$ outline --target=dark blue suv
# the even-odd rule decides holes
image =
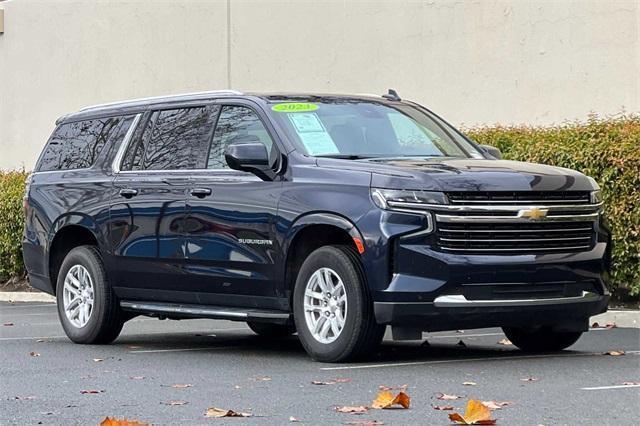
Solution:
[[[109,343],[118,336],[125,321],[139,314],[171,319],[214,318],[244,321],[258,334],[273,337],[297,333],[308,354],[320,361],[343,361],[371,354],[390,324],[394,339],[421,339],[422,332],[500,326],[515,345],[526,351],[560,350],[572,345],[587,328],[589,316],[606,311],[609,296],[605,281],[610,262],[611,238],[602,217],[600,191],[594,180],[570,169],[502,160],[497,149],[476,144],[432,112],[414,103],[401,100],[395,92],[380,97],[309,94],[244,94],[231,90],[129,101],[91,107],[60,118],[26,187],[24,257],[32,286],[57,296],[59,317],[69,338],[78,343]]]

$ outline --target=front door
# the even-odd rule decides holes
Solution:
[[[128,148],[114,182],[114,192],[110,206],[110,236],[113,252],[114,287],[121,299],[196,302],[196,298],[190,294],[183,269],[186,253],[186,244],[184,227],[187,197],[192,184],[190,176],[198,164],[197,159],[207,155],[219,107],[211,104],[159,110],[148,113]]]
[[[207,172],[193,174],[193,185],[187,197],[187,216],[185,222],[185,232],[187,241],[185,270],[189,276],[190,287],[200,294],[201,301],[205,303],[278,309],[282,307],[282,300],[277,297],[275,267],[283,261],[280,257],[281,250],[277,245],[275,234],[277,204],[282,186],[281,181],[263,181],[253,174],[229,169],[224,158],[224,148],[235,140],[248,137],[259,140],[265,144],[275,163],[277,159],[277,150],[269,133],[255,110],[245,105],[224,105],[220,114],[206,164]]]

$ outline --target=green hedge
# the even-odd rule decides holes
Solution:
[[[23,218],[22,201],[27,173],[18,171],[0,172],[0,283],[4,282],[12,278],[21,278],[25,275],[21,249],[21,244],[24,220]]]
[[[573,122],[551,127],[509,126],[489,126],[466,129],[465,133],[479,143],[495,146],[501,150],[505,159],[534,162],[574,169],[594,178],[602,188],[605,205],[605,215],[612,229],[614,242],[612,279],[614,288],[621,297],[629,293],[636,296],[640,294],[640,115],[622,115],[602,120],[592,115],[586,123]]]
[[[585,123],[574,122],[552,127],[506,126],[491,126],[466,129],[467,134],[480,143],[498,147],[507,159],[536,162],[575,169],[595,178],[603,191],[606,215],[612,228],[614,240],[613,265],[613,286],[622,295],[628,292],[640,296],[640,117],[634,114],[605,119],[591,118]],[[0,281],[24,275],[20,246],[23,225],[22,208],[22,198],[26,172],[0,172]]]

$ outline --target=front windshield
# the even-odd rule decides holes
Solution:
[[[473,146],[454,130],[417,108],[407,104],[390,105],[371,101],[352,99],[323,99],[318,102],[288,102],[272,104],[270,112],[300,148],[307,154],[313,156],[347,158],[396,157],[483,157]]]

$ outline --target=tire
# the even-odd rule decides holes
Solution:
[[[83,344],[104,344],[109,343],[116,339],[120,333],[124,324],[124,320],[119,308],[117,299],[108,281],[100,253],[95,246],[80,246],[71,250],[67,255],[61,265],[57,281],[56,291],[58,314],[65,333],[73,342]],[[68,290],[65,293],[65,281],[70,271],[75,281],[69,279],[71,288],[82,297],[78,297]],[[76,306],[78,314],[68,316],[65,309],[65,297],[67,297],[70,312],[76,312]],[[84,296],[88,302],[92,294],[93,304],[79,304]],[[77,291],[76,286],[84,281],[78,278],[84,278],[85,285],[83,290]],[[88,305],[88,315],[83,316],[80,312]],[[74,304],[69,300],[74,298],[78,300]],[[89,280],[85,279],[88,274]]]
[[[294,292],[294,319],[300,340],[305,350],[314,360],[324,362],[335,362],[348,361],[372,354],[383,338],[385,327],[377,324],[374,317],[372,302],[368,293],[358,255],[351,248],[344,246],[325,246],[314,251],[304,261],[298,272]],[[325,277],[328,269],[331,274],[331,281],[337,289],[342,289],[334,297],[323,299],[326,292],[313,291],[317,298],[310,302],[314,307],[312,311],[305,309],[306,287],[315,283],[317,289],[321,288],[317,276]],[[322,337],[322,331],[315,338],[311,328],[320,323],[323,314],[326,318],[322,322],[320,329],[323,330],[328,321],[330,325]],[[317,273],[315,277],[312,284],[311,278]],[[339,332],[335,334],[334,325]]]
[[[508,339],[516,346],[520,349],[526,352],[551,352],[564,350],[574,344],[581,337],[582,332],[578,331],[574,332],[564,332],[554,331],[549,327],[525,328],[512,328],[504,327],[503,330]]]
[[[291,324],[281,325],[283,324],[277,324],[254,322],[248,322],[247,324],[251,330],[260,336],[265,337],[278,338],[290,336],[296,332],[295,325]]]

